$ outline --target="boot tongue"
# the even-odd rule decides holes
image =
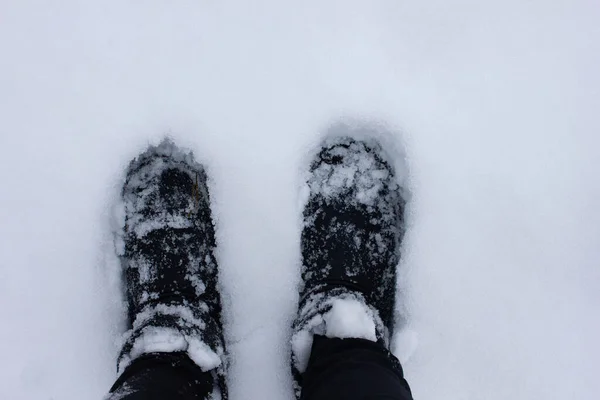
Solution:
[[[320,206],[326,208],[319,218],[315,222],[315,227],[318,231],[327,232],[327,249],[322,250],[323,258],[322,262],[328,270],[326,281],[339,285],[343,285],[366,294],[372,291],[371,279],[366,278],[370,270],[379,267],[367,263],[374,258],[373,237],[378,227],[373,225],[370,220],[376,217],[360,209],[357,205],[330,204]]]
[[[159,185],[159,194],[163,202],[166,209],[170,211],[181,210],[185,210],[190,207],[190,203],[194,201],[194,185],[190,176],[185,172],[175,168],[169,168],[161,174]]]

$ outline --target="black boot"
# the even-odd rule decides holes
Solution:
[[[182,151],[169,141],[165,141],[158,146],[150,148],[130,163],[122,193],[124,208],[124,228],[119,241],[126,292],[129,328],[118,362],[119,373],[123,372],[139,358],[151,354],[160,358],[160,354],[187,355],[202,371],[211,373],[214,390],[220,391],[222,399],[227,397],[224,380],[225,364],[225,352],[221,316],[221,300],[217,285],[218,267],[214,254],[215,238],[206,173],[203,166],[194,161],[193,155]]]
[[[303,284],[300,293],[299,311],[293,327],[292,360],[297,396],[302,386],[302,378],[308,364],[314,335],[335,338],[359,338],[381,343],[382,349],[388,347],[393,326],[396,286],[396,270],[400,257],[400,247],[404,232],[404,199],[391,162],[379,143],[373,139],[357,140],[346,135],[326,139],[311,164],[307,180],[308,198],[303,214],[304,226],[301,239]]]

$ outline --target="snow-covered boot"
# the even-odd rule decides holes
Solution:
[[[210,371],[214,380],[215,394],[220,391],[221,398],[227,397],[224,380],[225,366],[225,352],[221,316],[221,301],[218,289],[218,268],[214,253],[215,239],[205,168],[194,160],[193,155],[177,148],[171,141],[165,140],[158,146],[152,146],[129,164],[122,193],[123,206],[123,229],[117,239],[126,290],[129,329],[118,362],[118,369],[120,374],[138,357],[151,353],[166,353],[183,352],[204,371]]]
[[[298,397],[302,384],[302,375],[307,367],[314,335],[336,338],[360,338],[378,342],[388,348],[393,324],[396,287],[396,270],[400,257],[400,247],[404,232],[404,211],[405,201],[397,181],[392,163],[376,139],[357,139],[347,136],[326,138],[311,164],[306,182],[308,199],[303,212],[304,224],[301,239],[302,263],[302,283],[298,314],[293,326],[292,349],[292,366]]]

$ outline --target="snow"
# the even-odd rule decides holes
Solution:
[[[333,303],[331,311],[324,316],[326,327],[325,336],[329,337],[344,338],[362,338],[374,341],[376,340],[375,329],[375,323],[367,310],[359,303],[355,301],[351,302],[337,300]]]
[[[306,180],[309,187],[309,193],[318,194],[327,199],[335,198],[341,193],[352,187],[356,190],[354,202],[372,207],[376,205],[379,194],[388,180],[388,170],[384,168],[378,169],[376,158],[364,156],[364,146],[362,142],[349,145],[349,149],[333,147],[347,141],[344,137],[352,136],[352,124],[346,129],[337,127],[329,130],[328,133],[341,131],[344,136],[327,139],[321,146],[334,148],[329,154],[332,158],[339,157],[343,164],[336,164],[322,163],[307,175]],[[407,183],[405,178],[407,169],[403,154],[397,158],[400,166],[398,181],[402,183],[401,187],[407,187]],[[378,155],[385,156],[385,152],[379,151],[379,144],[370,144],[373,138],[366,142],[369,147],[377,149]],[[392,190],[398,187],[394,185]],[[351,154],[344,157],[346,153]],[[364,129],[369,129],[367,125]]]
[[[417,399],[595,399],[600,392],[598,380],[600,261],[599,104],[600,8],[591,0],[477,2],[469,0],[309,0],[295,3],[278,1],[108,0],[100,2],[20,0],[0,3],[0,149],[0,242],[1,398],[15,400],[102,398],[116,377],[117,337],[123,332],[113,239],[113,208],[127,163],[150,143],[157,144],[166,133],[207,164],[215,210],[230,362],[229,385],[231,399],[293,399],[288,345],[297,300],[300,180],[303,163],[326,125],[340,117],[382,120],[405,137],[411,193],[409,229],[401,269],[399,320],[404,329],[392,341]]]

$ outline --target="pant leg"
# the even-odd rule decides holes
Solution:
[[[200,400],[207,399],[213,390],[213,378],[211,372],[203,372],[184,352],[174,353],[153,353],[142,356],[132,362],[114,384],[106,400]]]
[[[402,368],[399,361],[381,344],[362,339],[347,339],[329,338],[315,335],[308,367],[302,378],[303,386],[301,400],[411,400],[412,396],[408,383],[404,378]]]

